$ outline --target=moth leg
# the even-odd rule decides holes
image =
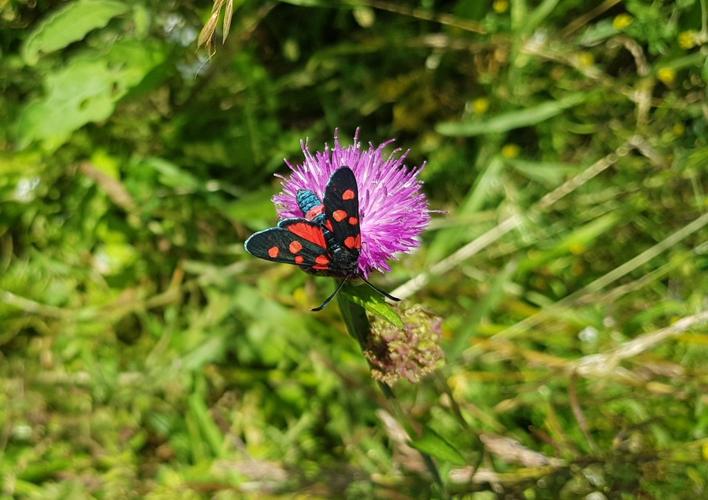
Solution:
[[[370,287],[382,295],[391,300],[397,302],[401,300],[400,298],[395,297],[380,289],[371,283],[362,276],[359,277]]]
[[[332,294],[324,300],[324,302],[319,306],[315,308],[311,309],[311,310],[316,312],[321,310],[328,305],[328,304],[337,294],[338,293],[349,278],[348,276],[342,280]]]

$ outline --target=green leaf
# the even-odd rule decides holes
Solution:
[[[510,12],[512,31],[519,31],[523,26],[525,22],[528,18],[528,7],[525,0],[511,0],[511,5]]]
[[[659,64],[655,65],[654,71],[655,73],[662,69],[672,69],[677,71],[692,66],[700,67],[701,63],[705,61],[702,53],[698,52],[684,56],[663,61]]]
[[[569,174],[575,171],[576,167],[571,164],[551,161],[531,161],[523,159],[507,159],[506,162],[523,175],[532,180],[540,183],[549,188],[557,186]]]
[[[143,164],[145,168],[153,169],[159,173],[159,181],[166,186],[185,190],[198,190],[203,188],[201,181],[190,173],[171,162],[162,158],[156,157],[145,158]]]
[[[245,194],[237,200],[226,204],[223,208],[226,215],[232,219],[256,229],[263,229],[267,227],[272,226],[272,222],[276,215],[273,205],[272,198],[276,191],[272,186],[266,186],[252,192]]]
[[[46,94],[28,104],[21,112],[15,125],[20,147],[25,147],[35,141],[41,142],[49,149],[56,148],[67,140],[72,132],[88,123],[106,120],[114,111],[115,103],[131,89],[139,84],[150,71],[163,61],[164,55],[159,46],[128,40],[114,45],[109,53],[101,55],[94,54],[74,58],[56,72],[47,75],[45,81]]]
[[[611,19],[604,19],[593,25],[588,26],[579,37],[578,42],[581,46],[594,46],[609,38],[618,34],[618,30],[613,25]]]
[[[431,428],[426,425],[424,433],[421,437],[411,441],[411,446],[437,459],[451,463],[458,466],[465,465],[467,462],[463,456],[454,445]]]
[[[202,437],[203,437],[211,450],[214,457],[221,457],[225,455],[224,446],[224,439],[220,430],[212,418],[207,407],[200,394],[195,393],[190,396],[188,402],[190,411],[195,420]]]
[[[341,293],[350,301],[363,307],[369,312],[378,316],[399,328],[404,328],[404,323],[396,311],[386,303],[381,295],[365,286],[354,286],[348,285],[343,288]]]
[[[555,101],[548,101],[529,108],[508,112],[486,119],[475,119],[463,122],[444,122],[437,125],[436,129],[440,134],[450,136],[472,136],[505,132],[514,129],[538,124],[561,113],[565,109],[578,105],[587,99],[587,94],[574,94]]]
[[[697,173],[708,164],[708,147],[704,146],[691,151],[686,154],[686,156],[678,160],[677,164],[681,170],[695,170]]]
[[[529,14],[520,28],[523,33],[531,33],[554,9],[560,0],[544,0],[540,5]]]
[[[104,27],[115,16],[125,13],[130,7],[129,3],[109,0],[82,0],[68,5],[54,13],[42,22],[29,36],[26,40],[22,50],[23,57],[27,64],[33,65],[39,60],[40,56],[59,50],[76,41],[83,39],[86,34],[95,29]]]

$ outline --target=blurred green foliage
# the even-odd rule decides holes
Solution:
[[[449,494],[533,498],[700,498],[708,492],[708,331],[698,320],[663,342],[650,343],[652,332],[705,311],[708,286],[706,232],[708,30],[705,0],[578,0],[230,1],[233,14],[229,34],[217,23],[213,51],[197,50],[197,36],[213,11],[211,3],[84,0],[65,2],[3,0],[0,6],[0,496],[32,498],[236,498],[297,493],[309,497],[429,497],[439,494],[410,444],[434,456]],[[391,289],[430,269],[428,284],[408,299],[443,317],[447,366],[416,386],[402,382],[396,389],[419,434],[408,443],[333,306],[318,315],[308,310],[331,290],[332,282],[246,256],[241,243],[252,231],[274,224],[275,172],[285,173],[282,159],[300,160],[300,138],[319,149],[338,126],[345,142],[360,125],[364,142],[396,137],[414,165],[428,161],[423,177],[437,216],[419,253],[401,259],[378,283]],[[594,371],[578,369],[583,356],[608,352],[635,339],[645,348]],[[482,242],[470,258],[449,258],[457,249]]]

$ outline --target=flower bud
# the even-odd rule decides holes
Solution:
[[[414,384],[444,363],[444,354],[440,344],[442,319],[427,312],[419,304],[399,311],[405,326],[401,329],[384,320],[377,317],[372,318],[371,333],[364,353],[370,364],[373,378],[390,385],[403,378]]]

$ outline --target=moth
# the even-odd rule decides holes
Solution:
[[[276,227],[266,229],[252,235],[245,243],[246,250],[254,256],[271,261],[295,265],[309,273],[339,278],[340,282],[334,292],[319,306],[311,310],[316,311],[322,310],[336,295],[347,281],[354,279],[361,279],[369,286],[389,299],[396,301],[401,300],[373,286],[359,271],[358,264],[361,248],[361,238],[359,212],[359,195],[357,182],[353,171],[347,166],[341,166],[330,176],[322,201],[312,190],[299,190],[296,195],[297,202],[305,217],[280,220]]]

